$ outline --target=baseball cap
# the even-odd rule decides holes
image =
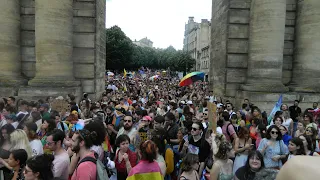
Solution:
[[[49,109],[49,105],[47,104],[41,104],[40,107],[43,107]]]
[[[222,103],[218,103],[217,106],[218,108],[223,107],[223,104]]]
[[[10,115],[5,115],[5,118],[8,119],[15,121],[17,120],[17,119],[16,115],[12,114],[8,114]]]
[[[149,116],[144,116],[143,119],[146,120],[151,121],[151,117]]]
[[[184,101],[179,102],[182,104],[186,104],[186,102]]]
[[[192,105],[194,103],[191,101],[187,101],[188,106],[189,105]]]

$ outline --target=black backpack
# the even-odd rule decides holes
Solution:
[[[229,123],[227,126],[226,131],[230,139],[230,142],[233,143],[234,139],[231,135],[228,128],[229,128],[230,125],[232,125],[237,135],[237,132],[235,127],[234,127],[232,123]]]

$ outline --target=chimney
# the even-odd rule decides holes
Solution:
[[[194,21],[194,17],[190,16],[192,17],[189,17],[189,22],[193,22]]]
[[[206,19],[201,19],[201,23],[208,23],[208,20]]]

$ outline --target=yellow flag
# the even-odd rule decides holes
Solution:
[[[128,76],[127,75],[127,72],[124,68],[124,77]]]

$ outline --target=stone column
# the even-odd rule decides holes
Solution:
[[[20,43],[20,5],[19,0],[1,0],[0,5],[0,86],[7,86],[5,85],[13,86],[22,84],[27,82],[21,78],[21,66]]]
[[[35,78],[28,82],[30,86],[57,86],[61,87],[68,86],[78,86],[80,82],[74,81],[72,54],[73,50],[73,0],[35,0],[35,33],[36,69],[36,74]]]
[[[296,25],[296,29],[295,56],[293,64],[293,71],[292,86],[290,87],[293,91],[304,92],[320,92],[320,33],[320,0],[298,0],[298,8]]]
[[[284,41],[285,29],[286,7],[286,0],[252,0],[251,4],[249,48],[249,53],[247,77],[247,83],[241,87],[246,91],[271,92],[283,92],[289,90],[282,83],[282,71],[283,55]]]

